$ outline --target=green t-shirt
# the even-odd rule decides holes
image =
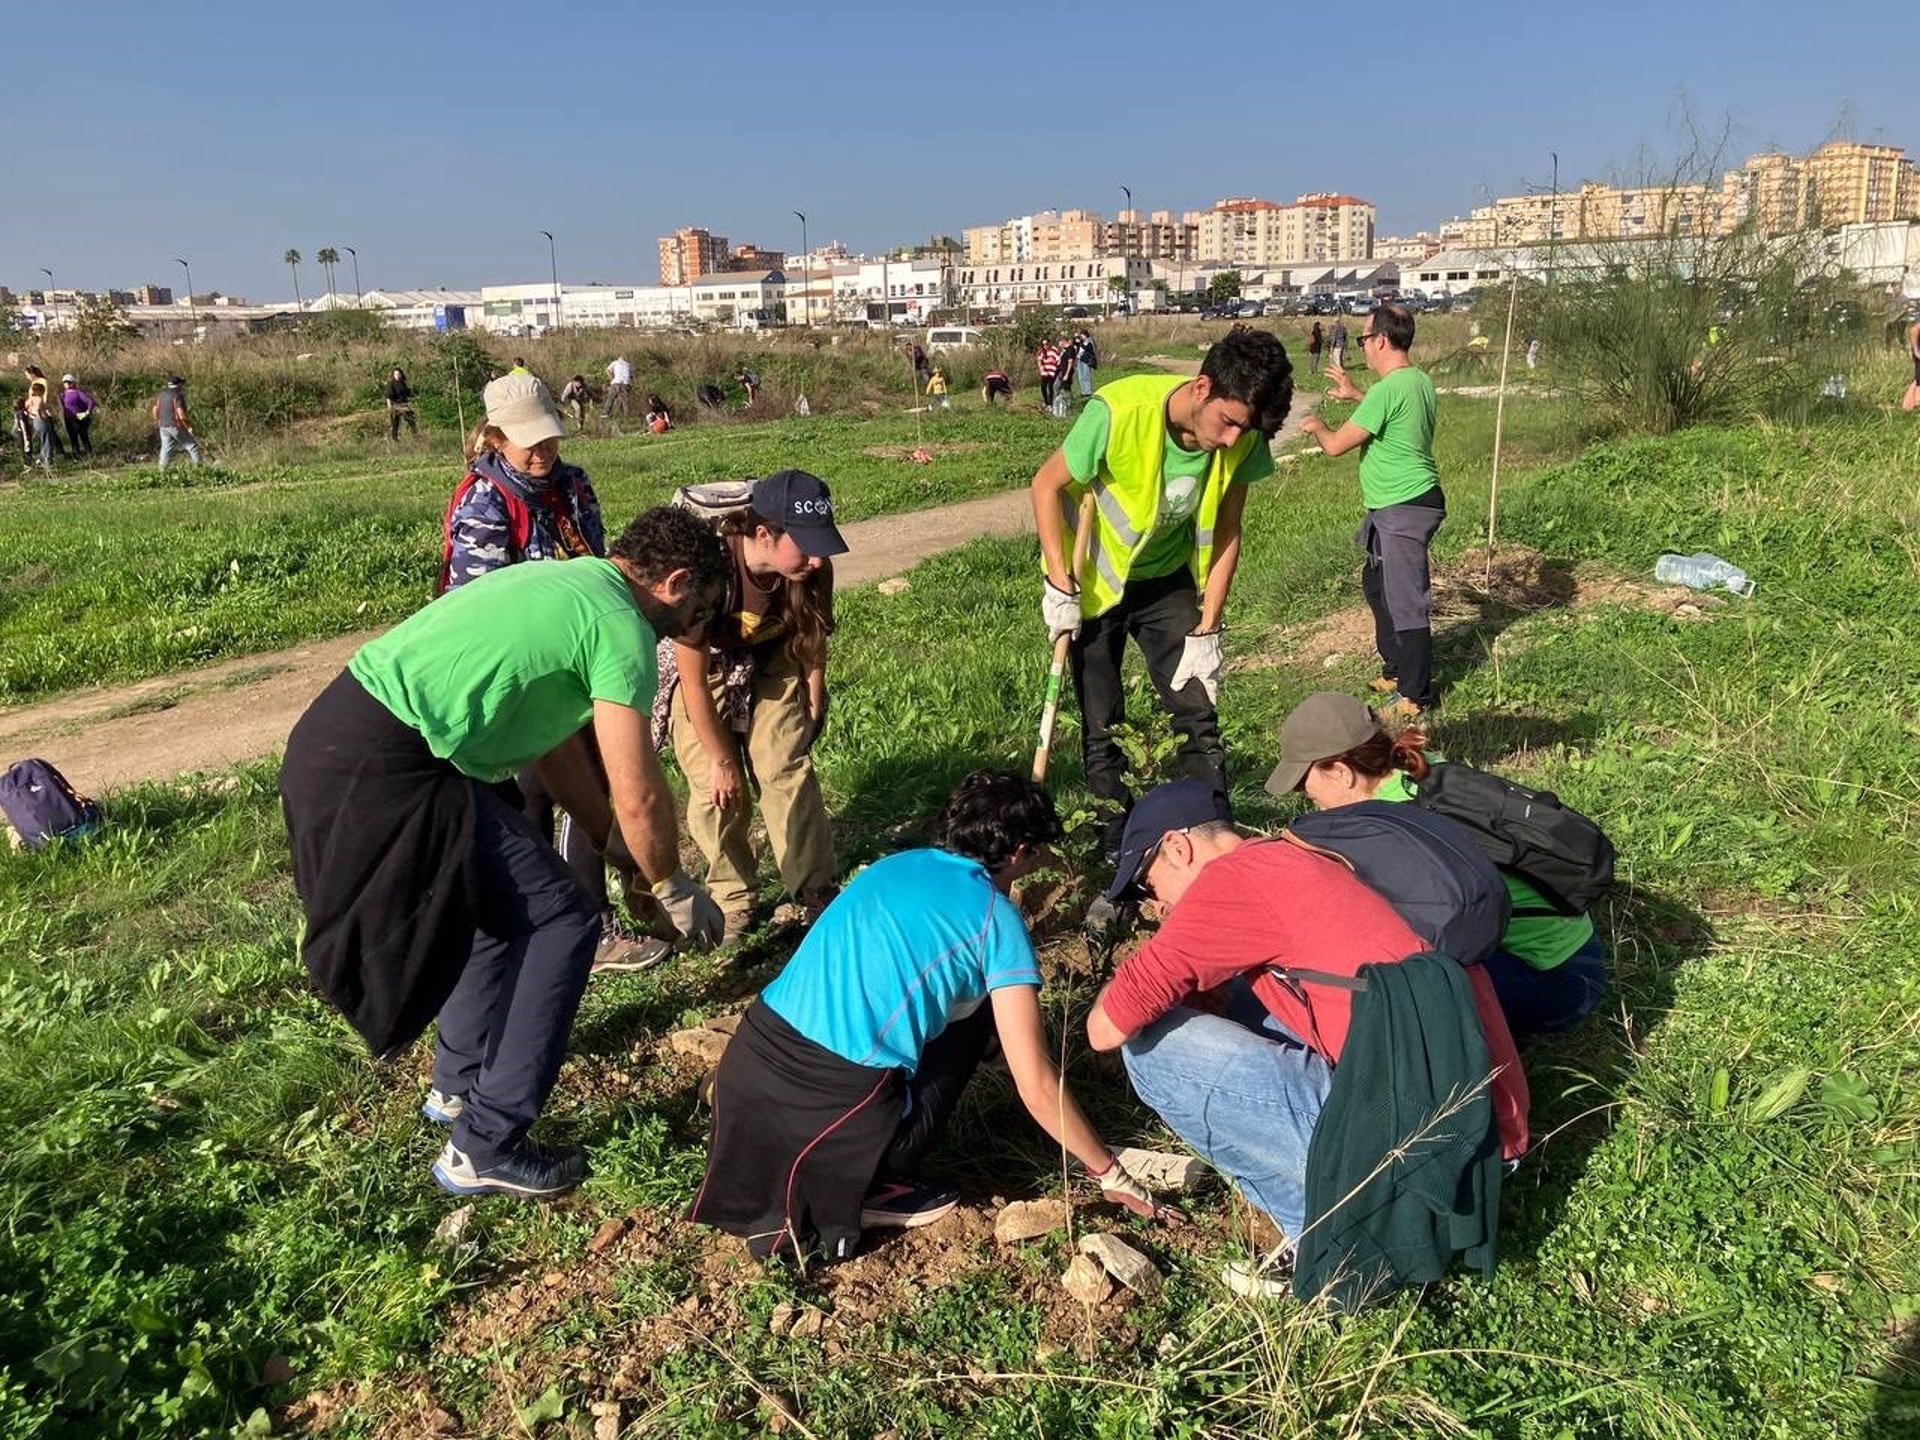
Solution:
[[[1523,909],[1552,909],[1541,893],[1513,871],[1500,870],[1515,912],[1502,936],[1501,947],[1536,969],[1546,970],[1558,967],[1595,934],[1590,915],[1563,916],[1557,913],[1535,916],[1518,914]],[[1390,774],[1373,797],[1382,801],[1401,802],[1414,800],[1415,788],[1403,771],[1397,770]]]
[[[1364,443],[1359,465],[1363,503],[1367,509],[1377,509],[1413,499],[1440,483],[1433,451],[1437,396],[1430,377],[1416,366],[1405,366],[1375,381],[1349,419],[1373,437]]]
[[[1210,452],[1181,449],[1169,431],[1165,442],[1162,475],[1163,492],[1157,522],[1146,544],[1129,568],[1128,579],[1152,579],[1168,575],[1187,565],[1195,549],[1194,518],[1212,459]],[[1105,459],[1111,416],[1106,402],[1096,395],[1086,404],[1062,445],[1070,473],[1078,483],[1090,483]],[[1233,482],[1253,482],[1271,475],[1275,469],[1268,445],[1256,444],[1234,473]]]
[[[647,713],[652,705],[657,681],[655,632],[640,613],[621,571],[604,558],[582,558],[504,566],[448,592],[357,652],[347,668],[397,718],[421,734],[432,752],[473,778],[489,782],[506,779],[574,734],[592,718],[594,700],[614,702]]]

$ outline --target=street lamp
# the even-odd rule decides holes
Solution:
[[[53,293],[55,286],[54,270],[46,267],[39,267],[40,272],[47,276],[49,282],[45,298],[46,303],[44,308],[50,316],[53,312],[55,303]]]
[[[190,314],[190,321],[193,325],[197,336],[197,305],[194,295],[194,290],[190,266],[185,259],[176,257],[175,262],[181,265],[185,271],[187,292]]]
[[[1552,163],[1552,198],[1550,204],[1548,287],[1549,296],[1552,292],[1557,258],[1558,230],[1558,161],[1557,152],[1550,152]]]
[[[1122,227],[1122,242],[1120,247],[1123,264],[1123,275],[1129,253],[1124,226],[1130,222],[1123,218],[1120,223]],[[1133,204],[1131,190],[1126,184],[1118,185],[1126,199],[1126,214],[1133,214]],[[1111,300],[1111,290],[1109,286],[1105,300],[1105,310],[1110,316]]]
[[[357,263],[357,252],[352,246],[342,246],[352,259],[352,266],[354,278],[355,308],[359,309],[361,301],[361,286]]]
[[[558,330],[561,326],[561,309],[560,290],[557,278],[557,255],[553,233],[543,230],[539,232],[548,240],[550,255],[550,270],[553,298],[553,329]]]
[[[792,212],[800,222],[802,238],[803,286],[803,301],[806,327],[811,328],[812,300],[810,282],[810,264],[807,234],[807,216],[802,212],[796,210]]]

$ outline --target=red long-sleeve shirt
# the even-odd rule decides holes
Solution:
[[[1352,977],[1366,963],[1395,962],[1427,948],[1385,900],[1337,861],[1278,840],[1249,842],[1206,865],[1149,943],[1119,966],[1103,1000],[1107,1017],[1123,1034],[1132,1035],[1197,993],[1245,975],[1269,1012],[1307,1045],[1337,1064],[1348,1033],[1352,992],[1306,981],[1305,995],[1271,973],[1268,966],[1294,967]],[[1478,965],[1466,967],[1496,1074],[1492,1097],[1505,1155],[1514,1159],[1528,1148],[1529,1089],[1503,1012],[1486,971]]]

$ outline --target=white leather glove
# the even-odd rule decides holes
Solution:
[[[1080,631],[1083,619],[1079,594],[1059,589],[1049,579],[1044,582],[1042,610],[1044,621],[1051,636],[1059,636],[1062,632],[1076,637]]]
[[[1106,1171],[1094,1174],[1093,1178],[1101,1187],[1103,1199],[1123,1207],[1144,1218],[1153,1219],[1159,1212],[1151,1194],[1141,1182],[1129,1173],[1115,1155]]]
[[[724,929],[724,914],[706,890],[682,870],[652,885],[651,892],[681,935],[699,945],[714,945],[721,939]]]
[[[1186,637],[1181,658],[1170,682],[1170,689],[1178,693],[1189,680],[1200,680],[1210,704],[1217,704],[1218,692],[1223,665],[1222,634],[1217,630],[1191,634]]]

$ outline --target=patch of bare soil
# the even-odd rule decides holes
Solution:
[[[1570,566],[1527,547],[1498,547],[1490,570],[1484,548],[1471,549],[1455,560],[1434,566],[1432,585],[1434,630],[1506,626],[1537,611],[1558,609],[1574,612],[1605,606],[1632,606],[1663,612],[1683,622],[1704,620],[1725,602],[1721,596],[1626,576],[1592,565]],[[1349,656],[1372,654],[1373,618],[1365,603],[1343,608],[1309,622],[1276,630],[1262,653],[1235,661],[1231,669],[1258,670],[1283,665],[1328,667]]]

